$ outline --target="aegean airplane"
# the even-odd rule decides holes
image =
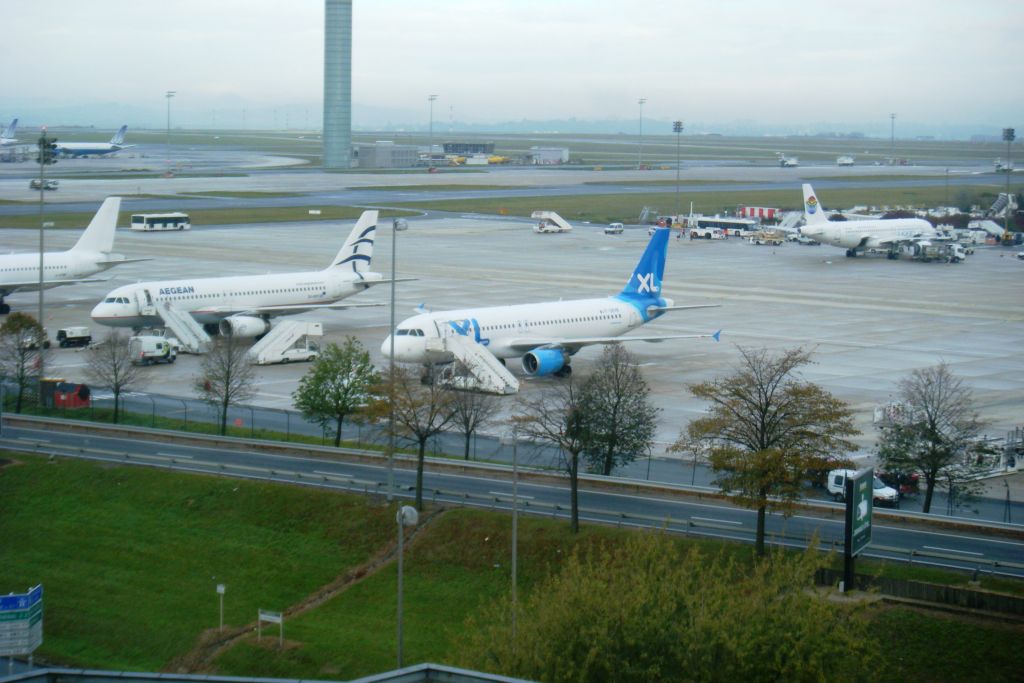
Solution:
[[[671,339],[713,337],[717,342],[720,334],[680,335],[620,336],[660,317],[667,311],[711,307],[715,305],[674,306],[672,301],[662,297],[662,284],[670,229],[656,230],[623,290],[611,297],[431,312],[408,318],[394,329],[394,357],[397,362],[419,363],[429,366],[454,361],[454,356],[438,341],[449,337],[462,336],[476,343],[481,351],[492,354],[503,363],[506,358],[521,357],[523,370],[529,375],[548,375],[565,376],[571,374],[570,357],[587,345],[633,341],[660,342]],[[381,346],[381,352],[388,358],[392,341],[390,335]]]
[[[73,158],[87,156],[101,156],[133,147],[135,145],[124,145],[124,139],[127,128],[125,123],[115,134],[108,143],[86,142],[78,142],[56,143],[56,152],[62,156]]]
[[[378,217],[378,211],[365,211],[357,222],[338,254],[324,270],[275,274],[153,281],[127,285],[113,290],[91,312],[91,318],[100,324],[113,327],[163,327],[165,322],[157,306],[167,306],[189,314],[209,332],[228,334],[240,337],[257,337],[271,329],[270,318],[321,309],[340,309],[380,304],[338,304],[340,300],[363,291],[371,286],[392,281],[383,279],[381,274],[369,271]]]
[[[101,281],[87,277],[120,264],[149,260],[148,258],[130,259],[112,252],[121,197],[109,197],[103,203],[80,238],[70,250],[59,252],[45,252],[43,260],[44,271],[43,289],[72,284]],[[5,297],[18,291],[39,291],[39,252],[0,255],[0,314],[10,313],[10,306],[3,301]]]
[[[829,221],[820,205],[811,184],[803,184],[804,211],[805,225],[800,228],[800,233],[819,242],[846,249],[846,257],[853,257],[867,249],[884,249],[888,251],[888,258],[893,259],[899,258],[900,246],[907,245],[929,246],[938,235],[933,226],[927,220],[916,218],[878,219],[847,221]]]

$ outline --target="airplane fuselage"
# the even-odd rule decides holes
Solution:
[[[98,252],[74,251],[70,250],[62,252],[50,252],[44,254],[44,282],[83,278],[106,270],[116,264],[104,263],[110,255]],[[8,292],[12,283],[22,283],[28,280],[39,279],[39,252],[29,253],[4,255],[0,256],[0,291]]]
[[[58,146],[58,153],[65,157],[101,156],[117,152],[125,148],[126,146],[107,143],[65,143]]]
[[[397,326],[395,333],[395,361],[410,363],[437,363],[451,361],[450,355],[433,353],[427,348],[426,339],[462,335],[484,346],[497,358],[512,358],[524,355],[523,340],[568,340],[619,336],[660,315],[656,313],[649,315],[630,302],[614,296],[600,298],[455,310],[426,313],[409,318]],[[391,336],[380,347],[385,357],[390,354]]]
[[[894,243],[907,242],[923,239],[932,239],[936,237],[935,228],[927,221],[915,218],[853,221],[833,221],[826,224],[818,223],[809,223],[800,229],[801,233],[819,242],[847,249],[858,249],[884,247]]]
[[[363,278],[353,278],[351,273],[326,270],[264,275],[156,281],[127,285],[111,291],[105,299],[94,307],[91,316],[97,323],[114,327],[136,327],[163,326],[163,320],[156,311],[155,306],[169,304],[179,310],[187,311],[200,324],[214,324],[234,314],[260,308],[276,306],[301,306],[330,304],[364,290],[367,282],[382,279],[379,273],[365,272]]]

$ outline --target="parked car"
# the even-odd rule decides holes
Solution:
[[[829,472],[827,480],[827,490],[837,502],[845,500],[845,492],[846,477],[856,474],[856,470],[838,469]],[[899,491],[888,486],[876,475],[873,481],[873,503],[880,505],[890,505],[894,507],[899,507]]]
[[[604,234],[622,234],[624,230],[624,225],[621,223],[615,222],[617,223],[611,223],[604,228]]]
[[[30,189],[38,190],[42,185],[42,189],[47,190],[57,190],[59,186],[59,181],[52,179],[48,179],[42,182],[39,178],[35,178],[30,181]]]

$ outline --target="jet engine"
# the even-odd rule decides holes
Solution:
[[[265,334],[271,329],[271,325],[269,321],[262,318],[250,316],[231,316],[220,321],[219,326],[219,330],[222,335],[240,337],[256,337]]]
[[[568,365],[569,355],[564,350],[555,348],[537,348],[525,354],[522,359],[523,370],[530,376],[543,376],[558,372]]]

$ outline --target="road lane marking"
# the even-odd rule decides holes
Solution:
[[[930,546],[923,546],[923,548],[932,550],[962,554],[978,556],[983,556],[985,554],[971,551],[967,551]]]
[[[493,491],[489,491],[488,495],[498,496],[500,497],[511,496],[512,494],[508,492]],[[516,498],[527,500],[534,500],[535,497],[521,494],[517,494]]]
[[[737,525],[742,526],[743,523],[738,521],[723,520],[719,519],[708,518],[696,516],[691,516],[690,519],[703,521],[715,523],[721,523]]]

